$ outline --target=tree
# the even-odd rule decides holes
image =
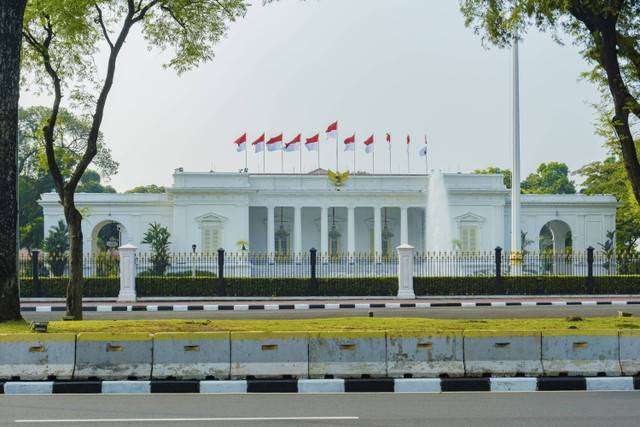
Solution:
[[[170,264],[169,257],[170,233],[166,227],[154,222],[154,223],[149,224],[149,228],[145,233],[143,237],[142,243],[147,244],[151,246],[151,255],[152,273],[155,275],[164,275],[166,269]]]
[[[502,169],[498,167],[492,166],[487,167],[489,168],[481,169],[477,169],[472,172],[478,174],[499,174],[503,175],[503,180],[504,184],[507,189],[513,188],[511,184],[512,178],[511,170],[507,169]]]
[[[158,186],[154,184],[150,184],[152,185],[148,185],[138,186],[124,192],[127,193],[165,193],[166,191],[165,187],[161,186]]]
[[[619,203],[616,216],[616,231],[615,235],[618,248],[628,253],[635,251],[636,246],[640,239],[640,207],[635,199],[622,161],[617,156],[613,155],[602,161],[591,162],[575,172],[584,178],[581,193],[592,195],[599,194],[610,194],[615,196]]]
[[[65,267],[68,261],[67,252],[69,248],[68,232],[68,228],[64,221],[60,220],[57,225],[50,230],[48,236],[44,240],[43,248],[47,253],[48,263],[54,276],[58,277],[63,276]]]
[[[484,41],[503,47],[510,45],[512,41],[523,36],[528,26],[534,26],[543,31],[550,31],[558,39],[558,32],[563,31],[581,50],[582,57],[594,68],[584,75],[595,83],[601,90],[606,107],[607,121],[614,130],[617,145],[636,201],[640,202],[640,166],[637,149],[632,131],[632,124],[640,119],[640,46],[638,42],[640,35],[640,2],[624,0],[599,1],[595,0],[570,1],[562,0],[461,0],[461,9],[467,25],[473,27],[476,33],[482,34]]]
[[[35,106],[27,108],[19,108],[19,132],[18,161],[19,175],[35,176],[41,171],[49,172],[46,155],[43,128],[51,114],[51,109],[43,106]],[[56,133],[54,137],[54,150],[64,178],[70,177],[74,167],[78,164],[86,150],[87,139],[91,129],[91,118],[85,115],[76,115],[62,107],[58,114]],[[90,165],[104,177],[109,178],[117,173],[120,164],[112,158],[110,149],[105,145],[103,132],[99,132],[96,144],[97,152]]]
[[[0,261],[0,321],[16,320],[20,319],[19,286],[17,264],[17,249],[18,245],[17,226],[17,151],[19,90],[21,43],[20,29],[22,24],[26,0],[2,0],[0,4],[0,172]]]
[[[30,2],[25,13],[23,29],[25,52],[23,65],[33,76],[32,82],[53,92],[51,112],[43,128],[47,163],[69,227],[70,253],[70,276],[66,297],[67,318],[81,319],[83,286],[81,214],[75,204],[75,194],[82,176],[97,154],[98,139],[107,100],[113,85],[118,57],[132,29],[138,27],[150,46],[165,50],[173,50],[173,55],[166,65],[182,73],[213,57],[213,46],[227,32],[227,22],[243,15],[246,9],[246,0],[100,0],[40,0]],[[64,178],[55,148],[56,131],[62,102],[66,95],[80,107],[91,112],[91,126],[86,139],[86,147],[69,178]],[[101,45],[106,47],[108,56],[104,77],[98,78],[94,58]],[[97,88],[97,93],[92,93],[92,88]]]
[[[524,193],[541,194],[576,194],[576,189],[574,184],[569,178],[569,170],[566,164],[557,162],[541,163],[535,173],[530,175],[521,183],[521,187]]]

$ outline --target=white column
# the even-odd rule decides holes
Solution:
[[[381,223],[381,207],[374,207],[374,251],[377,255],[381,254],[382,248]]]
[[[268,214],[267,215],[267,251],[272,254],[275,253],[275,210],[274,206],[268,206],[267,209]]]
[[[349,254],[355,254],[355,207],[347,207],[347,225],[348,231],[347,250]]]
[[[409,243],[408,240],[408,209],[405,207],[401,207],[401,212],[400,210],[401,216],[400,226],[401,230],[401,244],[404,245]]]
[[[296,206],[294,209],[294,237],[295,241],[294,246],[294,252],[298,254],[302,252],[302,207]]]
[[[117,300],[119,302],[136,302],[136,286],[135,282],[136,278],[136,255],[137,247],[127,243],[126,245],[119,247],[120,277],[120,288]]]
[[[427,214],[427,210],[425,207],[424,211],[423,224],[423,252],[427,252],[429,236],[428,238],[428,229]]]
[[[415,295],[413,287],[414,262],[414,258],[413,254],[415,248],[411,246],[403,244],[397,247],[398,257],[398,291],[397,298],[402,299],[415,299]]]
[[[328,252],[328,207],[321,207],[320,227],[321,237],[321,244],[320,251],[323,255]]]

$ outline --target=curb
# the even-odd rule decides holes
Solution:
[[[283,379],[261,380],[211,381],[186,380],[180,381],[165,380],[159,381],[92,381],[0,382],[0,394],[13,395],[88,394],[152,394],[175,393],[208,394],[283,393],[317,394],[324,393],[434,393],[461,392],[527,392],[550,391],[629,391],[640,390],[640,377],[534,377],[488,378],[411,378],[395,379],[391,378],[369,379]]]
[[[151,304],[137,305],[83,305],[83,312],[132,312],[139,311],[148,312],[171,311],[175,312],[196,311],[288,311],[357,309],[358,310],[381,309],[395,309],[412,308],[416,309],[443,308],[513,307],[552,306],[589,306],[612,305],[618,306],[631,305],[640,305],[640,300],[588,300],[584,301],[505,301],[483,302],[462,302],[400,303],[344,303],[308,304],[232,304],[186,305],[182,304],[162,305]],[[21,312],[65,312],[65,306],[52,306],[25,306],[21,307]]]

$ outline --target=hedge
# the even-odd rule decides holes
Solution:
[[[20,293],[22,297],[65,297],[68,278],[64,277],[58,278],[40,278],[40,292],[38,296],[34,287],[33,279],[20,279]],[[84,297],[117,297],[119,291],[120,283],[118,277],[109,277],[107,278],[86,278],[84,288]]]
[[[214,278],[173,277],[169,278],[147,277],[138,277],[136,283],[138,297],[217,297],[221,296],[240,297],[285,297],[308,296],[394,296],[397,292],[397,279],[392,277],[388,278],[321,278],[317,280],[317,290],[309,279],[229,278],[225,279],[223,288],[219,280]],[[640,276],[620,276],[596,277],[591,284],[584,277],[534,276],[525,277],[505,277],[498,281],[492,277],[418,277],[414,279],[414,288],[418,296],[488,295],[543,295],[608,294],[640,294]],[[119,278],[87,278],[85,284],[85,297],[117,297],[119,289]],[[68,278],[40,278],[41,297],[64,297]],[[32,279],[21,280],[21,295],[26,298],[35,296]]]

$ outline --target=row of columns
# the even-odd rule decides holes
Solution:
[[[302,207],[298,206],[294,206],[293,237],[293,252],[297,253],[302,252]],[[329,207],[320,207],[320,232],[321,234],[320,251],[324,253],[328,251],[329,247]],[[276,206],[267,206],[267,252],[275,252],[275,212]],[[379,254],[382,250],[382,211],[383,207],[372,207],[374,211],[374,251]],[[355,253],[355,207],[347,207],[347,253]],[[408,207],[400,207],[400,244],[408,244]]]

